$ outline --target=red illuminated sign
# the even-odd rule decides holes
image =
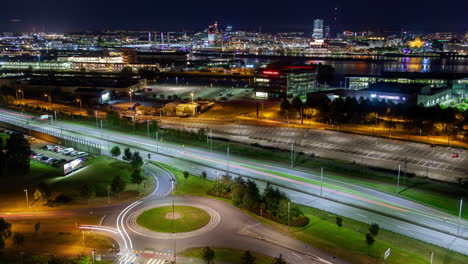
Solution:
[[[279,72],[277,71],[263,71],[263,74],[266,75],[279,75]]]

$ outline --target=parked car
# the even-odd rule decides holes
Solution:
[[[458,158],[459,156],[460,155],[456,153],[452,153],[451,157],[454,158]]]
[[[40,160],[45,161],[49,159],[50,158],[46,156],[42,156],[41,155]]]

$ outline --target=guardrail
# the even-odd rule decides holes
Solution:
[[[101,146],[93,142],[87,141],[79,138],[64,134],[62,131],[56,131],[35,126],[30,125],[31,120],[20,120],[3,116],[0,116],[0,125],[8,129],[24,133],[37,138],[50,142],[57,144],[63,145],[67,147],[72,147],[93,154],[97,155],[101,155]]]

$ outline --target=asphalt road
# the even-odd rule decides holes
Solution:
[[[195,174],[199,174],[205,169],[208,173],[209,178],[215,178],[217,174],[228,173],[233,175],[250,176],[262,180],[267,180],[276,185],[288,187],[281,189],[291,197],[294,202],[314,207],[367,223],[376,222],[383,228],[463,253],[468,255],[468,241],[464,238],[457,238],[458,219],[445,213],[408,200],[358,186],[337,181],[326,180],[321,192],[320,182],[305,182],[300,179],[318,180],[320,176],[281,167],[258,163],[253,160],[244,160],[235,156],[228,159],[223,155],[212,153],[206,151],[157,142],[136,136],[106,131],[105,133],[95,128],[66,123],[59,123],[59,127],[54,127],[44,124],[39,125],[30,123],[36,129],[46,128],[92,141],[103,146],[105,152],[108,145],[122,144],[122,146],[130,146],[143,152],[152,154],[152,159],[168,164],[182,170],[187,170]],[[15,113],[0,112],[0,116],[8,117],[10,122],[24,123]],[[466,220],[462,220],[458,234],[462,237],[466,237],[468,232]],[[277,175],[272,172],[279,172],[297,176],[296,180]],[[258,183],[262,189],[262,183]]]

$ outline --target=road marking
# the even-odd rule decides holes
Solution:
[[[408,230],[408,229],[400,226],[396,226],[399,228],[404,230]]]
[[[367,217],[361,214],[357,214],[358,216],[366,218]]]
[[[301,259],[304,259],[302,257],[293,252],[292,254],[297,257]]]

